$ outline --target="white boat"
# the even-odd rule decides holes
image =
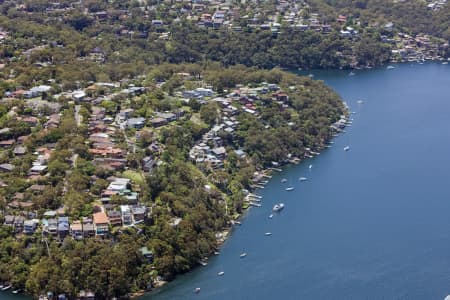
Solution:
[[[288,191],[290,191],[294,190],[294,187],[290,186],[292,187],[288,187],[284,190]]]
[[[351,72],[350,71],[349,76],[354,76],[356,74],[353,72]]]
[[[198,287],[194,289],[194,293],[199,293],[201,290],[202,289]]]
[[[269,217],[271,220],[273,218],[273,214],[270,214]]]
[[[11,285],[7,285],[5,286],[0,290],[5,291],[9,290],[12,286],[13,285]]]
[[[247,254],[248,253],[244,252],[240,254],[240,258],[243,258],[247,256]]]
[[[281,178],[281,183],[286,183],[287,181],[286,177],[285,179],[284,177],[282,180]]]
[[[281,211],[284,207],[284,204],[282,203],[278,203],[274,205],[273,210],[275,212]]]
[[[200,259],[199,264],[203,266],[207,266],[209,264],[205,261],[201,260]]]
[[[358,100],[357,103],[359,104],[363,104],[365,102],[362,100]]]
[[[350,150],[350,146],[345,146],[344,149],[344,151],[349,151]]]
[[[313,164],[309,165],[309,169],[312,169],[312,165]]]
[[[233,222],[237,225],[241,225],[243,224],[239,221],[235,221]]]
[[[271,232],[267,232],[266,231],[265,236],[269,236],[273,234]]]
[[[223,271],[219,272],[217,274],[218,276],[222,276],[226,273]]]
[[[22,291],[19,289],[12,291],[13,294],[17,294]]]
[[[219,255],[221,253],[217,251],[216,252],[215,250],[214,255]]]
[[[387,69],[394,69],[395,67],[391,65],[387,66]]]
[[[299,181],[305,181],[308,179],[305,177],[301,177],[300,176]]]

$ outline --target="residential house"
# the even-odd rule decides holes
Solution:
[[[14,226],[14,220],[15,216],[13,215],[6,215],[4,218],[4,223],[2,223],[6,226],[12,226],[10,227]]]
[[[112,227],[113,226],[122,226],[122,217],[120,212],[118,211],[108,211],[107,216],[108,214],[109,221]]]
[[[131,118],[127,120],[127,127],[129,128],[142,129],[145,125],[145,118],[141,117],[137,117],[139,118]]]
[[[58,220],[58,234],[61,239],[62,239],[68,235],[69,231],[69,218],[67,217],[59,217]]]
[[[16,216],[14,219],[14,228],[16,233],[22,232],[24,228],[24,226],[25,218],[22,216]]]
[[[98,212],[93,214],[93,219],[95,230],[96,235],[99,236],[104,236],[108,234],[109,230],[109,221],[108,217],[105,212]]]
[[[11,164],[5,163],[4,164],[0,164],[0,172],[12,172],[14,170],[15,166]]]
[[[83,239],[83,227],[81,221],[77,220],[75,222],[74,220],[70,226],[70,234],[74,240],[79,240]]]
[[[120,207],[122,218],[122,222],[124,226],[125,226],[133,224],[133,219],[131,211],[130,206],[126,205],[121,205]]]
[[[147,261],[149,263],[153,263],[153,259],[154,259],[152,251],[150,251],[147,247],[144,247],[140,248],[140,251],[143,256]]]
[[[143,206],[135,206],[131,208],[132,213],[133,217],[135,223],[139,223],[144,221],[146,213],[146,208]]]
[[[24,222],[23,233],[26,234],[33,234],[36,230],[39,223],[39,221],[35,219],[31,220],[25,220]]]

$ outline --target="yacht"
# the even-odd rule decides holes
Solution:
[[[240,254],[240,258],[243,258],[247,256],[247,254],[248,253],[244,252]]]
[[[290,186],[292,187],[288,187],[284,190],[288,191],[290,191],[294,190],[294,187]]]
[[[281,211],[284,207],[284,204],[282,203],[278,203],[274,205],[273,210],[275,212]]]
[[[344,149],[344,151],[349,151],[350,150],[350,146],[345,146]]]
[[[218,276],[222,276],[226,273],[223,271],[219,272],[217,274]]]
[[[300,176],[299,181],[305,181],[308,179],[305,177],[301,177]]]

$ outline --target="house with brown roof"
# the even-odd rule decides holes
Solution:
[[[109,230],[109,221],[108,217],[105,212],[98,212],[93,214],[93,221],[95,229],[95,232],[97,236],[103,236],[108,234]]]

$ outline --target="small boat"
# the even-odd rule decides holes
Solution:
[[[215,250],[214,255],[219,255],[221,253],[217,251],[216,252]]]
[[[21,291],[22,290],[18,289],[11,292],[14,294],[17,294],[21,292]]]
[[[354,76],[356,74],[353,72],[351,72],[350,71],[349,76]]]
[[[387,66],[387,69],[395,69],[395,67],[391,65]]]
[[[299,181],[307,181],[307,178],[305,177],[301,177],[300,176]]]
[[[201,260],[200,259],[199,264],[203,266],[207,266],[209,264],[205,261]]]
[[[282,180],[281,178],[281,183],[286,183],[287,181],[286,177],[285,179],[284,177]]]
[[[448,64],[447,60],[446,62],[442,62],[443,65],[447,65]]]
[[[309,169],[312,169],[312,165],[313,164],[309,165]]]
[[[271,232],[267,232],[266,231],[265,236],[269,236],[273,234]]]
[[[357,103],[359,104],[363,104],[365,102],[362,100],[358,100]]]
[[[202,289],[198,287],[194,289],[194,293],[199,293],[201,290]]]
[[[344,151],[349,151],[350,150],[350,146],[345,146],[344,149]]]
[[[240,254],[240,258],[243,258],[247,256],[247,254],[248,253],[244,252]]]
[[[290,191],[294,190],[294,187],[290,186],[292,187],[288,187],[284,190],[288,191]]]
[[[278,203],[274,205],[273,210],[274,212],[278,212],[282,210],[284,208],[284,204],[282,203]]]
[[[273,218],[273,214],[270,214],[269,217],[269,219],[272,219]]]
[[[12,286],[13,285],[11,285],[7,285],[5,286],[0,290],[5,291],[9,290]]]
[[[237,225],[241,225],[243,224],[239,221],[235,221],[233,222]]]
[[[218,276],[222,276],[226,273],[223,271],[219,272],[217,274]]]

